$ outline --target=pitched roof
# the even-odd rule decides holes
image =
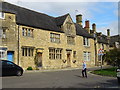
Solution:
[[[57,26],[58,26],[62,25],[69,14],[65,14],[65,15],[57,17],[55,19]]]
[[[108,40],[106,35],[102,34],[102,35],[97,36],[97,41],[100,43],[108,44]]]
[[[115,36],[111,36],[110,39],[110,46],[114,46],[115,42],[119,42],[120,44],[120,35],[113,35]]]
[[[86,30],[79,25],[80,24],[75,23],[76,29],[76,33],[77,35],[89,38],[95,38],[86,31],[88,30]]]
[[[59,29],[58,25],[59,26],[62,25],[69,14],[66,14],[62,16],[56,17],[49,16],[45,14],[41,13],[31,10],[18,6],[5,2],[2,2],[2,9],[0,6],[0,10],[2,11],[16,14],[16,23],[19,25],[25,25],[30,26],[36,28],[40,28],[44,30],[48,30],[58,32],[62,32],[63,34],[63,31]],[[88,37],[89,38],[93,38],[93,36],[92,36],[84,29],[78,24],[75,24],[76,30],[76,34],[80,36]]]
[[[6,2],[2,2],[2,11],[6,12],[15,13],[16,15],[16,23],[18,24],[30,26],[37,28],[41,28],[42,29],[55,31],[59,32],[63,32],[57,27],[55,20],[55,18],[42,13],[36,12],[25,8],[14,5]]]

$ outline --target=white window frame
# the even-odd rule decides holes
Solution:
[[[91,53],[89,52],[84,51],[83,54],[83,60],[86,61],[90,61],[91,59]]]
[[[50,41],[53,43],[60,43],[60,34],[52,33],[50,33]]]
[[[0,50],[0,57],[1,55],[0,59],[6,59],[6,51],[4,50]]]
[[[5,19],[5,13],[1,12],[0,13],[0,19]]]
[[[90,41],[89,38],[83,37],[83,45],[87,47],[90,47]],[[84,42],[86,42],[84,43]],[[84,40],[85,40],[85,41]]]

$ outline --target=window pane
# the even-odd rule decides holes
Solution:
[[[30,31],[32,30],[28,29],[28,36],[30,36]]]
[[[5,17],[3,12],[0,12],[0,18],[3,19],[5,18],[3,17]]]

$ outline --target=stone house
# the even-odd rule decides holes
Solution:
[[[87,64],[88,68],[96,65],[98,59],[96,57],[97,53],[98,45],[100,40],[97,39],[97,42],[92,32],[94,32],[94,30],[90,31],[89,27],[89,23],[90,22],[86,21],[85,28],[83,28],[82,23],[82,15],[76,15],[76,23],[74,23],[69,13],[62,16],[56,17],[49,16],[45,14],[41,13],[21,7],[5,2],[1,2],[0,4],[2,4],[2,9],[0,6],[0,12],[1,10],[0,17],[1,26],[0,31],[1,32],[0,39],[0,58],[3,59],[7,59],[21,66],[25,69],[29,67],[30,66],[34,68],[38,68],[41,67],[45,69],[63,68],[70,67],[81,67],[83,61],[85,60]],[[105,47],[106,51],[108,49],[107,44],[102,42]]]
[[[119,48],[120,48],[120,35],[119,34],[117,35],[111,36],[110,39],[110,49]]]

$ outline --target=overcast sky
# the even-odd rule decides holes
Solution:
[[[56,17],[69,13],[71,16],[74,22],[76,22],[76,17],[75,19],[76,14],[82,14],[83,16],[83,25],[86,19],[90,21],[90,26],[94,23],[96,23],[98,33],[99,32],[101,32],[106,35],[106,30],[109,29],[111,30],[111,35],[115,35],[118,34],[118,3],[117,1],[119,0],[105,0],[107,1],[101,0],[93,0],[90,2],[87,1],[89,0],[80,0],[82,1],[76,0],[67,0],[69,1],[61,0],[49,0],[49,2],[46,0],[42,1],[44,0],[3,0],[5,1],[13,3],[26,8],[34,10],[38,12],[44,13],[51,16]]]

